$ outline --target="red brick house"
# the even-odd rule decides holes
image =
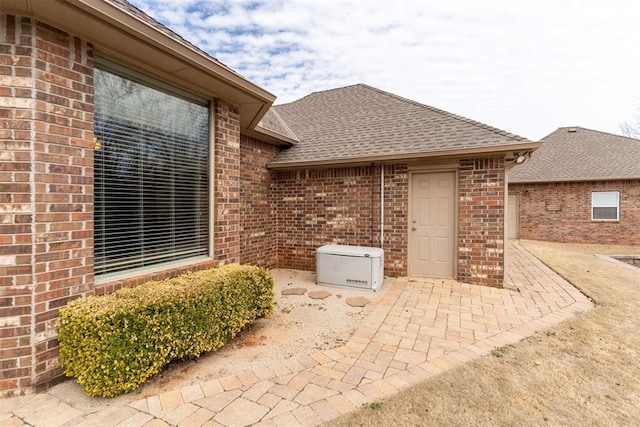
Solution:
[[[543,143],[529,161],[510,170],[508,175],[510,208],[517,214],[512,217],[513,226],[509,228],[509,237],[564,242],[640,245],[640,140],[578,127],[560,128],[543,139]]]
[[[481,285],[502,286],[504,271],[504,240],[505,168],[513,162],[514,153],[534,149],[537,144],[488,126],[364,85],[354,86],[314,93],[292,103],[273,107],[301,142],[279,153],[266,165],[275,173],[276,207],[281,225],[278,247],[279,265],[312,270],[315,264],[315,249],[328,241],[346,244],[381,247],[385,248],[385,270],[387,274],[402,275],[410,274],[449,277]]]
[[[60,380],[56,323],[58,308],[75,298],[104,293],[192,270],[236,262],[270,267],[314,269],[315,249],[328,242],[384,247],[387,275],[421,274],[453,278],[481,285],[502,286],[504,271],[505,172],[516,154],[532,150],[538,145],[515,135],[363,85],[316,93],[290,104],[272,107],[275,96],[245,79],[123,0],[64,0],[33,2],[3,0],[0,24],[0,394],[9,395],[46,387]]]

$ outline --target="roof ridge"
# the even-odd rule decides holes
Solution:
[[[430,110],[439,114],[442,114],[452,118],[498,134],[502,136],[520,141],[528,141],[528,139],[519,135],[513,134],[508,132],[480,122],[434,107],[382,90],[362,83],[358,84],[363,87],[380,93],[393,98]]]
[[[278,119],[281,124],[285,127],[288,132],[295,137],[295,139],[299,141],[299,139],[295,133],[288,125],[286,122],[277,111],[272,106],[269,108],[272,112]]]
[[[633,138],[578,126],[560,127],[542,139],[542,146],[529,161],[521,165],[516,165],[510,173],[509,181],[514,183],[529,182],[558,182],[581,181],[636,179],[640,178],[640,165],[636,160],[640,154],[640,139]],[[567,158],[573,161],[567,162]]]
[[[335,88],[311,92],[303,97],[289,103],[274,105],[276,107],[286,106],[300,101],[317,94],[325,93],[358,87],[361,87],[404,102],[413,105],[429,110],[433,112],[447,116],[451,118],[492,132],[507,138],[519,141],[528,141],[528,139],[519,135],[513,134],[508,132],[480,122],[434,107],[382,90],[364,83],[357,83],[351,85]]]
[[[549,137],[559,131],[563,129],[579,129],[584,131],[596,133],[615,137],[620,138],[631,139],[629,140],[640,142],[640,138],[636,138],[624,135],[616,134],[609,132],[602,131],[583,127],[581,126],[564,126],[559,128],[540,140],[543,140]]]
[[[268,127],[264,121],[267,114],[258,122],[258,126],[286,137],[293,139],[298,142],[300,142],[299,138],[288,125],[285,121],[273,106],[270,106],[268,112],[274,115],[275,118],[281,126],[283,126],[284,130],[290,134],[288,135],[276,130]]]
[[[289,105],[297,102],[317,94],[331,92],[350,88],[358,86],[364,84],[358,83],[357,84],[353,84],[345,86],[340,87],[321,90],[314,91],[302,97],[292,101],[286,103],[280,104],[274,104],[273,107],[280,107]]]

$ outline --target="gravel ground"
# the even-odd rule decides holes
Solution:
[[[249,326],[219,351],[203,355],[197,359],[173,363],[137,390],[114,399],[89,397],[72,378],[50,389],[48,393],[83,411],[94,412],[115,404],[123,404],[195,383],[236,373],[259,366],[268,365],[284,360],[314,353],[319,350],[339,347],[349,339],[360,323],[382,298],[389,288],[389,278],[376,292],[351,288],[316,285],[314,273],[294,270],[278,269],[271,271],[275,281],[276,307],[271,319],[261,319]],[[348,306],[346,299],[357,296],[366,297],[371,303],[361,308]],[[282,291],[288,288],[304,288],[308,291],[303,295],[282,295]],[[308,294],[315,291],[327,291],[332,294],[324,299],[311,299]]]

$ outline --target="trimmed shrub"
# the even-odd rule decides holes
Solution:
[[[66,375],[77,379],[88,395],[113,397],[133,390],[173,360],[198,357],[202,353],[217,350],[237,334],[248,323],[271,315],[274,305],[273,279],[267,271],[256,267],[229,265],[213,269],[185,274],[178,277],[157,282],[148,282],[136,288],[119,290],[113,294],[73,301],[60,310],[59,332],[60,361]]]

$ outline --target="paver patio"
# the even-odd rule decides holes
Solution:
[[[48,394],[44,393],[0,400],[0,424],[10,426],[32,425],[53,426],[65,425],[142,426],[182,425],[189,426],[307,426],[316,425],[358,408],[362,405],[390,395],[448,369],[488,354],[494,349],[520,340],[571,317],[581,314],[593,307],[589,299],[513,241],[508,248],[508,283],[506,289],[479,287],[448,280],[410,277],[393,280],[385,296],[344,346],[193,385],[145,398],[121,407],[110,407],[95,413],[85,414]]]

